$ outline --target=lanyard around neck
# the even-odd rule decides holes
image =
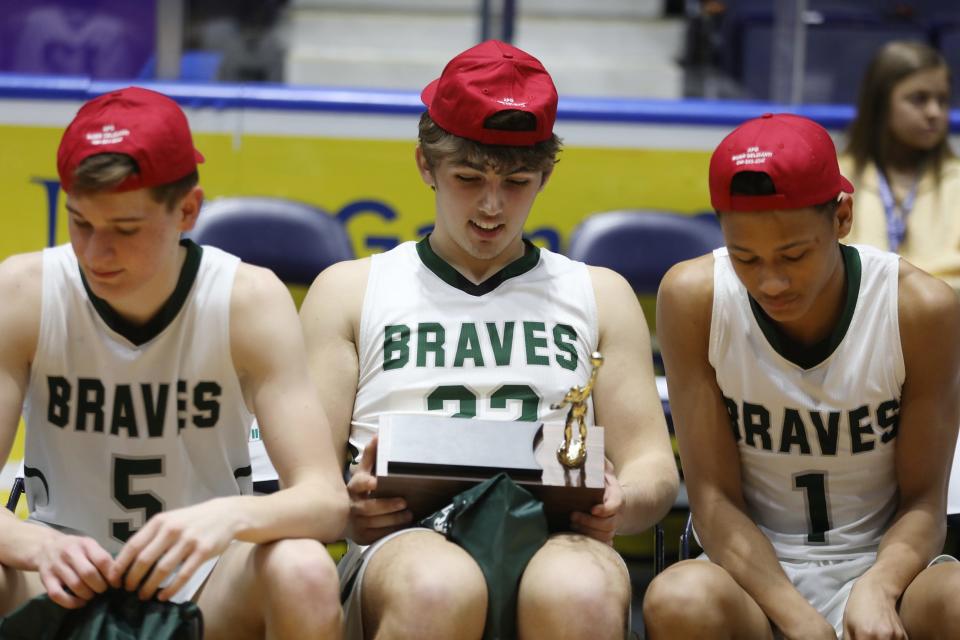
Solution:
[[[907,218],[913,208],[922,171],[918,173],[911,188],[903,202],[898,206],[889,183],[882,169],[878,165],[877,170],[879,193],[884,207],[889,248],[890,251],[896,252],[905,239],[907,229],[906,226]]]

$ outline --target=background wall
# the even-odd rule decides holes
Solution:
[[[431,192],[420,181],[413,158],[420,105],[415,94],[274,90],[271,101],[207,96],[203,86],[178,86],[199,147],[208,160],[201,167],[201,182],[208,198],[226,195],[271,195],[301,200],[319,206],[343,221],[360,256],[421,236],[421,229],[432,222]],[[558,167],[531,215],[527,231],[542,245],[559,251],[575,225],[592,212],[619,208],[644,207],[695,213],[709,208],[705,179],[709,150],[722,136],[726,128],[693,122],[628,122],[581,113],[572,106],[561,117],[556,131],[567,142]],[[60,134],[81,103],[68,91],[47,91],[42,97],[18,95],[8,86],[5,98],[0,87],[0,180],[8,232],[0,237],[0,257],[67,240],[62,194],[57,191],[55,156]],[[637,119],[636,104],[587,101],[590,107],[632,108],[625,115]],[[345,93],[366,101],[365,105],[333,103]],[[107,85],[91,85],[85,93],[92,94],[108,89]],[[279,95],[286,103],[278,110]]]

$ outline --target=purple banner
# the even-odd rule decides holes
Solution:
[[[80,75],[98,79],[138,78],[154,52],[156,15],[155,0],[35,0],[27,3],[22,0],[0,0],[0,71],[36,74]]]

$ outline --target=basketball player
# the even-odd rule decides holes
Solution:
[[[0,420],[2,455],[9,453],[22,409],[26,424],[25,467],[30,520],[23,523],[3,509],[0,516],[0,611],[8,612],[28,598],[46,592],[57,604],[74,609],[110,587],[136,590],[142,598],[196,600],[205,616],[206,638],[274,638],[339,637],[341,621],[334,566],[320,540],[337,539],[346,521],[347,495],[329,444],[329,430],[308,378],[296,313],[285,288],[270,271],[244,264],[231,255],[180,238],[197,220],[203,195],[197,184],[198,160],[185,115],[171,99],[146,89],[126,88],[86,102],[62,136],[57,167],[66,196],[71,244],[10,258],[0,265],[0,291],[8,303],[0,307]],[[251,497],[247,438],[255,410],[269,451],[287,488],[269,497]]]
[[[538,60],[511,45],[491,40],[457,55],[421,94],[428,111],[421,117],[416,162],[423,182],[435,191],[435,230],[420,242],[408,242],[384,254],[333,266],[316,279],[301,309],[310,361],[337,442],[360,453],[348,487],[352,500],[349,539],[370,546],[361,558],[355,546],[340,564],[346,599],[347,638],[479,638],[483,632],[487,592],[480,568],[466,552],[434,532],[410,527],[412,517],[402,498],[368,498],[377,485],[373,472],[378,419],[388,413],[462,416],[488,419],[564,421],[565,413],[549,407],[590,377],[590,352],[600,349],[606,360],[596,382],[588,423],[604,425],[608,463],[604,500],[589,512],[573,514],[570,533],[553,536],[528,564],[519,588],[518,616],[520,638],[622,638],[628,623],[630,588],[624,563],[609,545],[615,533],[643,532],[667,512],[677,492],[677,474],[653,378],[648,331],[636,297],[624,279],[608,270],[588,267],[532,245],[520,235],[532,206],[551,175],[560,143],[553,130],[558,98],[552,80]]]
[[[834,146],[826,130],[802,116],[768,115],[744,123],[723,140],[710,159],[710,197],[722,227],[727,247],[674,267],[661,283],[658,320],[672,407],[696,530],[709,561],[693,560],[677,564],[656,578],[645,595],[644,616],[649,638],[859,638],[954,638],[960,623],[960,564],[939,553],[945,537],[945,489],[957,431],[960,305],[949,287],[894,255],[867,247],[838,244],[850,229],[853,186],[839,173]]]

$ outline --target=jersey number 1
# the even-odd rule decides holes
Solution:
[[[808,519],[808,529],[807,542],[813,544],[821,544],[826,542],[826,532],[830,529],[829,512],[827,507],[826,484],[826,473],[807,473],[800,475],[794,476],[795,489],[804,490],[807,505]]]

